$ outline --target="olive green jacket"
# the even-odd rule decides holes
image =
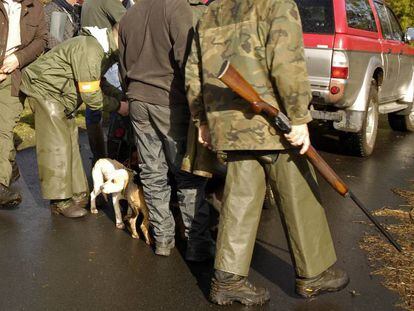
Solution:
[[[118,24],[126,11],[120,0],[87,0],[83,2],[81,14],[81,27],[98,26],[96,27],[111,29],[117,22]]]
[[[104,74],[112,64],[116,63],[118,50],[112,37],[112,33],[106,32],[108,48],[107,46],[107,53],[97,39],[87,30],[84,35],[67,40],[40,57],[26,68],[22,80],[21,91],[27,95],[32,97],[51,98],[63,104],[69,114],[75,111],[83,102],[93,110],[98,110],[103,109],[109,111],[114,111],[118,109],[122,94],[119,90],[111,85],[102,78]]]
[[[213,147],[218,150],[278,150],[288,148],[288,144],[264,117],[253,114],[246,102],[236,95],[221,82],[216,77],[224,61],[229,60],[252,85],[264,100],[286,113],[294,125],[308,123],[311,119],[308,107],[311,97],[311,93],[304,55],[301,21],[297,7],[293,0],[217,0],[210,5],[198,24],[196,37],[186,69],[186,81],[187,95],[193,118],[196,124],[208,124],[212,137]]]

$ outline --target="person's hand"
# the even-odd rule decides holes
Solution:
[[[300,147],[301,146],[300,154],[305,154],[308,149],[310,145],[309,131],[308,130],[307,124],[302,124],[304,125],[292,125],[292,130],[289,134],[285,134],[286,139],[288,140],[290,144],[296,147]]]
[[[19,62],[15,54],[11,54],[4,59],[2,67],[0,69],[3,73],[9,74],[11,73],[19,67]]]
[[[203,124],[205,125],[200,125],[198,131],[198,139],[199,143],[203,145],[205,147],[211,150],[212,149],[211,142],[211,137],[209,129],[207,124]]]
[[[119,114],[122,116],[128,116],[129,114],[129,103],[126,101],[121,101],[120,104],[119,108],[117,112]]]

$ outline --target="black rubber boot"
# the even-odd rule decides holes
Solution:
[[[92,162],[92,166],[101,158],[105,158],[106,156],[106,148],[103,130],[101,124],[90,124],[88,125],[87,126],[87,131],[90,148],[93,156]]]
[[[189,247],[187,243],[187,247],[185,255],[185,259],[186,261],[195,262],[199,262],[199,263],[207,261],[214,259],[215,255],[215,245],[212,241],[210,245],[206,245],[200,246],[195,249],[193,247]]]
[[[314,297],[320,294],[339,291],[346,287],[349,282],[349,278],[346,272],[340,269],[331,267],[316,277],[312,278],[296,278],[296,293],[301,296],[305,298],[309,298]]]
[[[67,199],[65,200],[52,200],[50,203],[51,212],[54,214],[60,214],[66,217],[71,218],[79,218],[84,216],[87,215],[87,210],[83,208],[78,205],[71,199]]]
[[[247,306],[260,305],[266,304],[265,303],[270,300],[270,292],[265,288],[258,288],[254,286],[248,281],[246,277],[241,276],[217,270],[216,271],[211,285],[210,296],[210,301],[219,305],[230,305],[235,301]]]
[[[8,209],[9,208],[14,208],[18,206],[21,203],[22,199],[21,195],[18,193],[13,191],[8,187],[2,184],[0,184],[0,208]]]

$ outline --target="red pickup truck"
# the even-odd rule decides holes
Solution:
[[[305,50],[313,96],[311,108],[314,119],[332,123],[335,129],[341,131],[340,137],[352,152],[361,156],[368,156],[373,152],[376,138],[379,114],[388,114],[389,125],[396,131],[414,131],[414,47],[410,46],[414,39],[414,27],[403,31],[394,13],[383,1],[375,0],[296,0],[301,15],[304,34]]]

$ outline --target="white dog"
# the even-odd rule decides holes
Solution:
[[[125,219],[129,224],[128,228],[133,238],[139,238],[136,228],[136,223],[139,213],[143,213],[143,220],[140,227],[145,238],[145,243],[150,244],[149,227],[149,218],[148,209],[143,196],[143,188],[134,183],[134,179],[135,173],[128,169],[123,165],[115,160],[109,159],[99,159],[93,168],[92,173],[94,188],[91,194],[91,213],[98,213],[96,206],[96,198],[100,193],[107,194],[112,194],[112,200],[115,212],[116,223],[116,227],[120,229],[126,228],[123,222],[119,203],[121,199],[127,200],[129,208],[128,214]]]

